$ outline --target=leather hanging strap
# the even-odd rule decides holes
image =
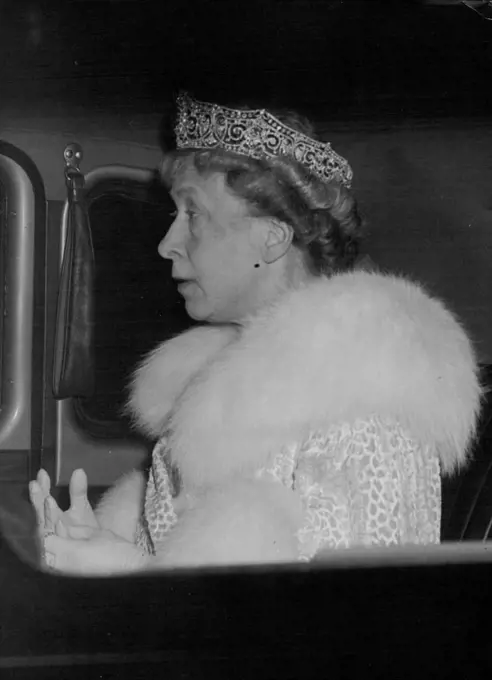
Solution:
[[[68,193],[66,237],[59,283],[54,352],[53,377],[53,392],[56,399],[64,399],[74,397],[89,397],[94,393],[95,383],[94,339],[94,287],[95,265],[93,245],[87,207],[84,200],[84,177],[78,167],[83,153],[77,144],[71,144],[65,150],[65,175]]]

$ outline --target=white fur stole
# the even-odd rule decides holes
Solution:
[[[169,430],[171,457],[179,468],[186,487],[212,485],[232,475],[251,472],[263,466],[285,445],[303,439],[312,431],[374,415],[395,419],[418,441],[437,450],[444,473],[450,473],[466,461],[480,406],[481,390],[473,347],[461,325],[441,302],[429,296],[420,286],[398,277],[360,271],[318,279],[290,293],[249,321],[240,332],[229,326],[196,328],[161,345],[142,362],[133,379],[130,407],[139,426],[154,437]]]

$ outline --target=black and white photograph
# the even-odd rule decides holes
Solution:
[[[0,677],[4,680],[220,680],[488,679],[492,668],[492,0],[0,0]]]

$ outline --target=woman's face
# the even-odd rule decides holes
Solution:
[[[175,219],[159,246],[159,252],[162,257],[173,260],[172,275],[178,282],[178,290],[184,298],[188,314],[195,320],[220,323],[235,322],[254,311],[258,305],[261,274],[254,264],[259,261],[258,245],[253,243],[252,218],[248,216],[246,203],[231,193],[225,184],[223,174],[217,173],[203,177],[192,167],[186,166],[178,175],[170,192],[176,206]]]

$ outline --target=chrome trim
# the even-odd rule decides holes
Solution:
[[[6,271],[3,283],[5,294],[2,381],[2,401],[0,413],[0,449],[19,450],[29,449],[31,444],[31,411],[33,311],[34,249],[35,215],[35,199],[34,190],[27,174],[16,162],[6,156],[0,155],[0,178],[7,193],[8,206],[7,223],[8,236],[6,255]]]
[[[154,176],[155,170],[134,167],[123,165],[115,164],[113,165],[102,166],[92,170],[85,175],[85,188],[88,192],[98,183],[105,180],[125,179],[144,184],[151,181]]]
[[[154,175],[154,170],[114,164],[96,168],[88,172],[84,177],[85,182],[84,189],[86,193],[90,191],[100,182],[110,180],[128,180],[144,184],[151,181]],[[60,269],[62,263],[66,237],[67,221],[68,201],[65,199],[62,217],[62,227],[60,245]]]

